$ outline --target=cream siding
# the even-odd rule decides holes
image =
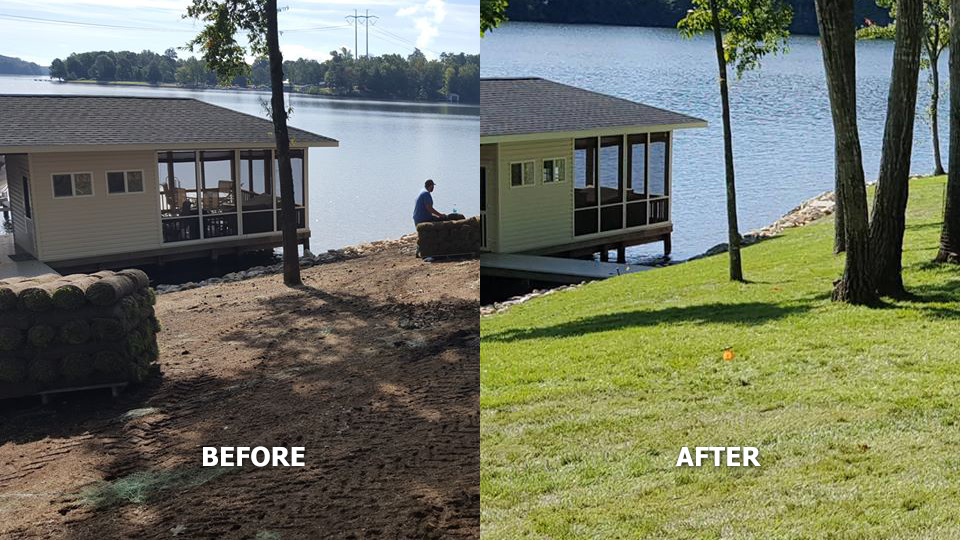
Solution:
[[[504,180],[498,183],[499,243],[497,251],[509,253],[558,245],[570,242],[573,236],[573,139],[553,139],[527,142],[499,143],[499,164],[497,177]],[[530,186],[510,187],[510,163],[534,160],[534,184]],[[564,181],[550,184],[542,184],[542,160],[562,157],[566,160]]]
[[[33,219],[27,219],[25,211],[25,202],[23,188],[23,180],[25,176],[28,180],[28,185],[32,183],[29,170],[29,160],[27,154],[18,154],[16,155],[6,155],[5,165],[14,231],[14,243],[21,249],[35,256],[37,253],[35,239],[34,221],[36,213],[32,213]],[[31,206],[36,206],[34,201]]]
[[[487,241],[486,250],[495,252],[499,250],[498,224],[499,208],[498,186],[497,144],[480,145],[480,166],[486,169],[486,208],[485,215],[486,221]]]
[[[157,159],[155,150],[130,152],[97,152],[32,154],[31,161],[33,174],[31,181],[40,252],[39,256],[44,262],[154,249],[161,246],[161,239],[158,204]],[[93,176],[93,196],[54,198],[52,183],[53,173],[91,172]],[[143,170],[144,192],[118,195],[107,195],[106,171]]]

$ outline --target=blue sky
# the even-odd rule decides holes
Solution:
[[[183,46],[201,27],[195,20],[181,18],[190,0],[3,0],[0,7],[0,54],[17,57],[46,66],[54,57],[65,58],[69,53],[93,50],[152,50],[162,53],[166,48]],[[279,16],[281,46],[285,59],[308,58],[322,60],[328,57],[329,51],[343,47],[354,49],[354,29],[345,18],[357,9],[362,16],[366,11],[379,17],[370,27],[370,55],[394,53],[407,55],[418,45],[428,57],[435,57],[441,52],[479,53],[479,0],[278,0],[278,6],[283,10]],[[359,27],[359,52],[365,53],[364,26]],[[190,56],[190,51],[177,51],[181,57]]]

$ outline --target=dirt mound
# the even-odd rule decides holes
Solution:
[[[165,328],[160,337],[162,378],[113,402],[103,396],[68,396],[69,403],[43,408],[20,404],[0,416],[0,538],[158,538],[479,537],[479,269],[476,259],[430,264],[412,257],[413,246],[391,246],[356,259],[304,270],[304,288],[286,289],[277,275],[163,295],[156,308]],[[306,446],[304,468],[200,468],[201,446]]]

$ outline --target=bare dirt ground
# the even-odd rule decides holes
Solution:
[[[162,376],[113,400],[102,393],[67,395],[48,406],[0,402],[0,538],[432,538],[475,538],[479,536],[479,280],[477,259],[428,264],[413,257],[413,244],[396,244],[360,258],[304,270],[304,289],[287,289],[278,275],[162,295],[158,302]],[[305,446],[305,468],[201,468],[201,446]]]

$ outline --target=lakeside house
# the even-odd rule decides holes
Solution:
[[[600,253],[601,262],[607,260],[609,250],[617,250],[619,263],[625,263],[625,247],[659,241],[663,241],[665,253],[669,255],[671,230],[672,141],[674,130],[707,127],[705,120],[538,78],[481,78],[481,116],[480,159],[482,250],[491,253],[585,257]],[[543,264],[543,259],[532,260],[530,264]]]
[[[33,258],[59,271],[107,268],[273,248],[281,245],[279,181],[272,121],[189,98],[43,95],[0,95],[0,114],[5,128],[0,133],[0,154],[5,158],[14,226],[14,259]],[[308,148],[338,146],[337,140],[289,127],[299,241],[309,246]]]

